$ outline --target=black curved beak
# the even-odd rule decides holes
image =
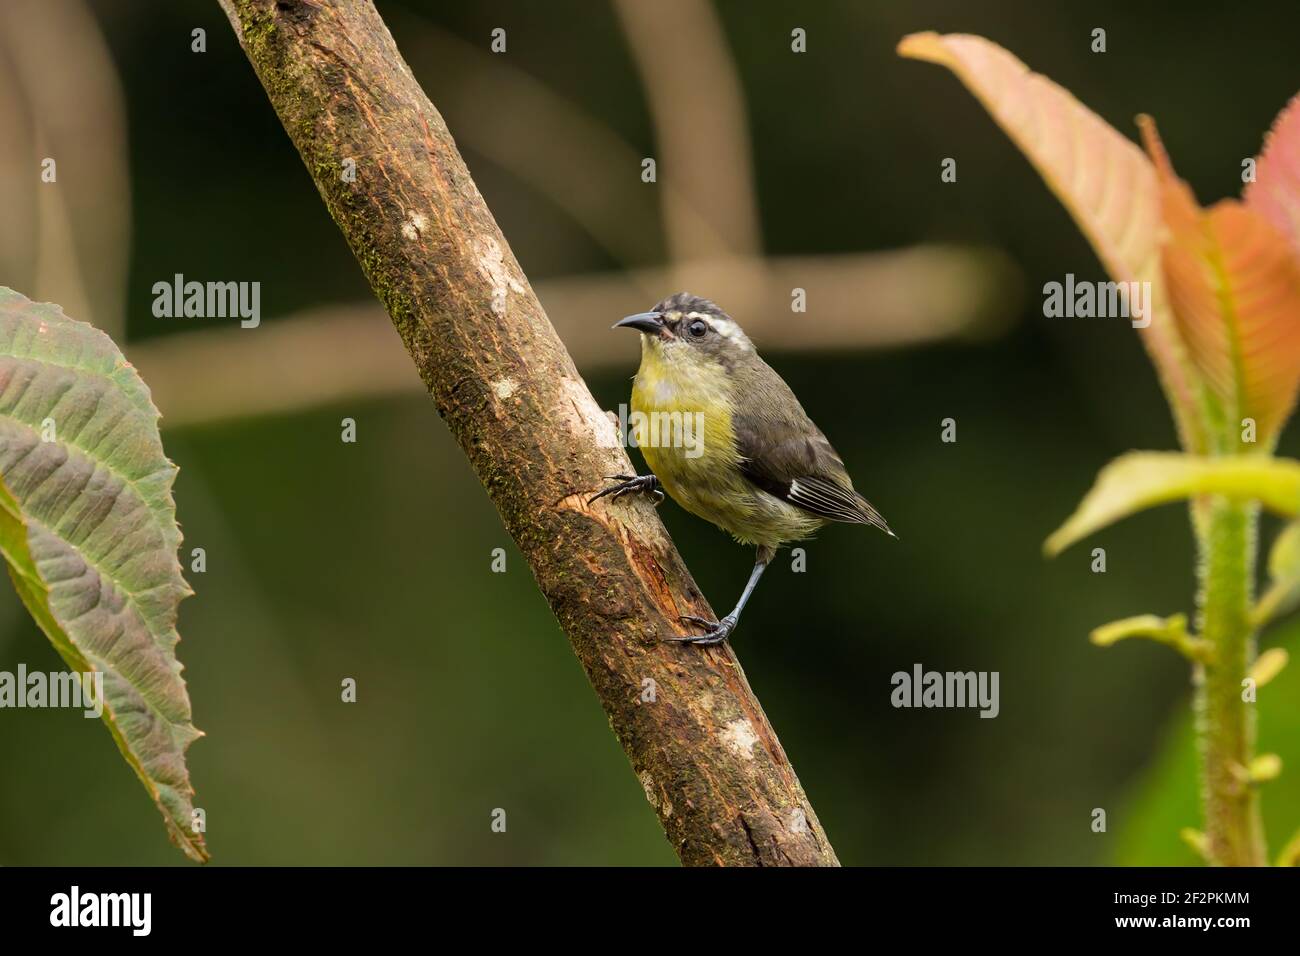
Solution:
[[[660,334],[664,327],[663,316],[658,312],[646,312],[628,316],[616,323],[612,328],[627,327],[632,328],[644,333],[653,335]]]

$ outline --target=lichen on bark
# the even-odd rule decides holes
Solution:
[[[278,115],[375,292],[386,307],[433,400],[498,509],[587,674],[635,773],[682,863],[723,865],[837,865],[838,861],[789,762],[729,647],[704,649],[665,644],[663,637],[682,632],[680,614],[713,616],[650,504],[642,501],[586,504],[603,476],[632,468],[622,447],[600,438],[602,414],[543,311],[454,145],[444,121],[423,93],[372,4],[337,0],[220,0]],[[356,161],[356,177],[350,183],[341,173],[344,158]]]

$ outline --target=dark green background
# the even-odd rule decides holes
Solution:
[[[1193,559],[1185,512],[1175,506],[1137,516],[1049,563],[1039,549],[1107,460],[1130,448],[1172,448],[1170,418],[1133,330],[1121,321],[1043,319],[1037,289],[1067,272],[1101,279],[1095,257],[1033,170],[947,71],[895,57],[897,39],[920,28],[981,33],[1007,47],[1129,134],[1136,112],[1155,114],[1176,164],[1204,202],[1239,192],[1241,160],[1256,153],[1269,122],[1300,85],[1294,43],[1300,7],[1115,4],[719,3],[747,98],[766,251],[784,254],[863,251],[945,239],[1003,247],[1024,271],[1013,331],[992,343],[826,356],[769,354],[901,539],[835,526],[808,545],[808,573],[793,574],[784,555],[763,582],[734,643],[842,861],[853,864],[1192,862],[1176,831],[1199,822],[1187,740],[1188,666],[1168,650],[1136,642],[1101,651],[1085,640],[1091,626],[1132,613],[1192,611]],[[202,739],[189,753],[215,863],[671,864],[675,859],[568,646],[491,506],[427,398],[416,396],[164,433],[187,546],[205,546],[209,565],[181,610],[182,657]],[[96,4],[128,95],[135,231],[130,292],[131,340],[176,329],[150,315],[151,283],[176,272],[260,279],[266,320],[311,305],[362,300],[370,292],[213,2]],[[66,711],[0,711],[0,864],[179,863],[154,809],[101,727]],[[509,29],[509,59],[651,155],[655,146],[643,93],[615,18],[600,2],[379,3],[380,11],[413,11],[484,47],[493,26]],[[558,208],[467,149],[466,160],[531,279],[617,268]],[[1264,799],[1274,849],[1300,824],[1300,667],[1266,691],[1261,745],[1293,759]],[[932,669],[1000,671],[1001,715],[892,709],[889,675],[919,662]],[[730,606],[752,558],[721,533],[667,504],[661,512],[697,579],[717,607]],[[0,597],[0,669],[60,667],[53,652],[7,589]],[[626,366],[588,376],[603,407],[624,402],[637,351],[629,336]],[[440,64],[411,60],[435,102]],[[789,54],[790,27],[808,29],[809,53]],[[209,53],[188,52],[192,27],[208,28]],[[940,184],[937,164],[958,157],[959,182]],[[340,679],[358,679],[359,703],[339,703]],[[1108,573],[1089,572],[1091,546],[1107,548]],[[358,444],[339,442],[342,416],[358,420]],[[493,548],[508,550],[508,574],[489,573]],[[1088,51],[1094,26],[1108,30],[1108,53]],[[958,443],[939,442],[942,418],[958,420]],[[507,809],[508,833],[489,832],[494,807]],[[1108,810],[1109,833],[1090,832],[1095,807]],[[666,49],[663,69],[691,70]]]

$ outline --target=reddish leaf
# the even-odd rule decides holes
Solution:
[[[1189,354],[1228,415],[1228,429],[1235,431],[1240,417],[1255,418],[1260,444],[1270,445],[1293,407],[1300,378],[1300,263],[1283,233],[1261,212],[1236,200],[1223,200],[1208,210],[1200,210],[1188,186],[1176,177],[1150,119],[1141,119],[1142,131],[1159,176],[1163,216],[1169,236],[1161,252],[1169,298]]]
[[[1151,282],[1151,323],[1141,331],[1176,417],[1184,445],[1194,451],[1204,450],[1205,440],[1195,397],[1197,386],[1189,368],[1161,286],[1159,247],[1160,202],[1153,168],[1140,149],[1053,81],[1030,71],[1021,61],[994,43],[976,36],[921,33],[904,37],[898,48],[901,55],[945,65],[966,85],[1031,162],[1075,220],[1110,275],[1116,282]]]
[[[1296,95],[1279,114],[1265,140],[1264,147],[1256,162],[1255,181],[1247,185],[1243,195],[1247,206],[1263,216],[1288,238],[1296,254],[1300,254],[1300,95]]]

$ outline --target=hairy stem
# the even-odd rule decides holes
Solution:
[[[1256,651],[1251,612],[1258,507],[1217,498],[1201,506],[1196,526],[1200,553],[1198,598],[1201,637],[1211,646],[1213,659],[1197,668],[1196,712],[1209,862],[1214,864],[1238,866],[1265,865],[1266,855],[1257,790],[1245,777],[1254,752],[1255,724],[1254,703],[1243,700],[1243,681]]]

